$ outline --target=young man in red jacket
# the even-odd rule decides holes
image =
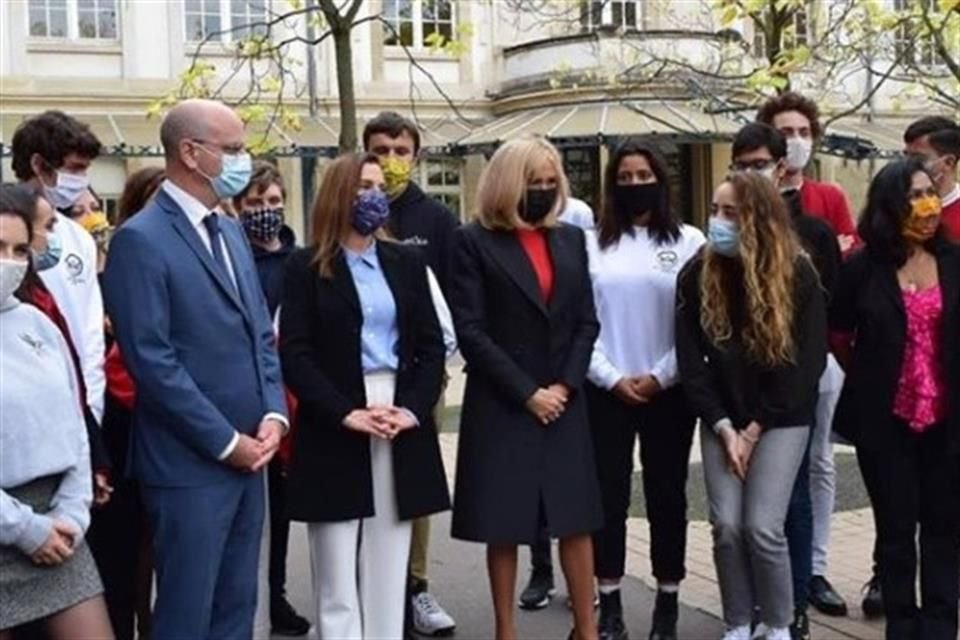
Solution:
[[[942,201],[942,222],[948,238],[954,242],[960,243],[960,186],[957,179],[957,170],[960,159],[960,125],[948,118],[937,116],[928,116],[913,122],[904,133],[905,152],[924,157],[925,166],[930,173]]]
[[[757,120],[776,128],[787,140],[788,149],[786,174],[783,189],[799,189],[803,209],[809,215],[823,219],[832,227],[838,239],[842,253],[846,256],[858,243],[855,224],[846,195],[838,185],[813,180],[803,174],[812,157],[813,152],[823,133],[819,118],[819,110],[815,102],[794,92],[787,92],[770,99],[762,105],[757,115]]]

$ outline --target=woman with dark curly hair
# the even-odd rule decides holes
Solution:
[[[878,562],[889,640],[956,640],[958,627],[958,582],[960,578],[960,416],[960,249],[943,239],[940,197],[920,158],[896,161],[882,169],[872,182],[858,230],[866,247],[843,265],[829,314],[833,348],[848,374],[834,424],[836,429],[854,444],[876,517]],[[918,527],[919,539],[921,605],[916,602]]]
[[[706,249],[681,272],[677,295],[676,346],[680,374],[688,400],[701,420],[702,457],[714,540],[714,553],[727,632],[723,640],[748,640],[754,608],[767,628],[766,640],[789,640],[794,608],[791,568],[784,526],[793,485],[806,450],[817,399],[818,382],[826,362],[826,304],[814,265],[801,249],[782,198],[771,181],[758,174],[735,174],[716,189]]]

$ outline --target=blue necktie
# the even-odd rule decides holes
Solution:
[[[222,245],[218,214],[212,213],[203,218],[203,223],[207,230],[209,235],[212,253],[215,261],[221,270],[224,277],[236,288],[236,286],[230,275]]]

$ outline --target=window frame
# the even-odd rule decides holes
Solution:
[[[440,155],[426,155],[418,163],[416,173],[416,182],[427,195],[434,198],[438,196],[455,198],[457,202],[456,210],[450,210],[458,219],[463,211],[463,196],[464,164],[462,159],[458,158]],[[430,184],[431,165],[439,165],[442,184]],[[457,184],[447,184],[446,177],[451,170],[457,175]],[[443,202],[448,209],[451,209],[442,198],[436,198]]]
[[[381,25],[382,37],[382,43],[386,50],[399,50],[405,46],[409,49],[418,51],[428,49],[430,45],[425,42],[430,34],[424,34],[425,27],[432,24],[436,27],[442,24],[450,24],[450,36],[445,36],[452,40],[456,37],[459,20],[458,0],[385,0],[381,4],[381,15],[384,20],[392,24],[397,33],[398,40],[395,44],[387,41],[393,37],[392,32],[388,31],[385,25]],[[449,21],[435,17],[428,21],[424,19],[424,9],[428,2],[435,3],[445,1],[450,3],[450,17]],[[409,23],[411,27],[411,43],[407,44],[402,43],[402,24]],[[409,19],[400,17],[400,3],[409,3],[411,14]],[[386,7],[388,1],[392,3],[397,8],[393,16],[387,16]],[[431,33],[438,33],[437,29]]]
[[[49,4],[51,0],[27,0],[25,10],[27,40],[33,43],[61,43],[97,46],[98,45],[116,45],[121,42],[122,24],[122,2],[118,0],[94,0],[95,5],[94,14],[96,18],[95,29],[99,31],[99,16],[102,4],[112,4],[114,11],[114,37],[102,37],[98,35],[93,37],[82,36],[80,29],[80,13],[79,0],[63,0],[66,32],[64,36],[54,35],[49,35],[51,9]],[[47,33],[43,35],[33,33],[31,16],[34,9],[33,4],[37,1],[43,2],[45,16],[44,23]]]
[[[198,2],[205,8],[198,14],[204,17],[211,15],[205,11],[207,0],[181,0],[182,23],[184,30],[184,42],[188,45],[197,45],[205,41],[211,44],[219,44],[228,46],[237,42],[243,42],[254,35],[248,31],[240,38],[238,32],[230,31],[233,26],[234,13],[233,4],[234,0],[216,0],[218,8],[218,17],[220,25],[218,31],[224,31],[219,37],[207,39],[207,30],[203,17],[201,21],[201,28],[204,32],[204,36],[200,39],[193,39],[187,24],[188,15],[194,12],[188,11],[188,4],[192,2]],[[272,0],[260,0],[263,4],[263,18],[265,21],[272,12]],[[246,3],[245,12],[249,21],[253,21],[257,16],[251,14],[252,8],[249,4],[250,0],[242,0]]]
[[[894,35],[894,49],[898,55],[902,56],[917,69],[938,71],[945,68],[945,62],[940,59],[936,49],[937,45],[932,33],[925,37],[915,34],[913,24],[905,23],[898,26]],[[923,3],[927,4],[926,10],[934,9],[935,0],[893,0],[894,12],[911,12],[918,3]]]
[[[807,0],[804,4],[793,16],[793,36],[783,33],[781,45],[782,49],[790,49],[802,46],[808,46],[815,38],[815,30],[816,6],[811,0]],[[766,32],[757,28],[755,23],[753,23],[754,35],[753,42],[754,54],[759,57],[766,57]]]
[[[590,33],[605,29],[622,29],[626,31],[639,31],[643,29],[643,21],[644,13],[642,0],[581,0],[579,21],[581,33]],[[633,25],[628,22],[629,7],[633,7]],[[620,14],[620,20],[614,18],[618,10]]]

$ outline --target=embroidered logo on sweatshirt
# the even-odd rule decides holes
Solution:
[[[678,254],[675,251],[667,249],[668,250],[662,250],[656,253],[655,258],[659,269],[666,272],[674,272],[678,266],[679,258]]]
[[[64,262],[71,284],[80,284],[85,282],[84,273],[84,261],[76,254],[71,253],[65,258]]]
[[[46,353],[45,345],[42,340],[25,333],[20,333],[19,338],[31,348],[36,356],[43,357]]]
[[[430,244],[428,239],[417,236],[411,236],[401,241],[401,244],[411,245],[418,246],[426,246]]]

